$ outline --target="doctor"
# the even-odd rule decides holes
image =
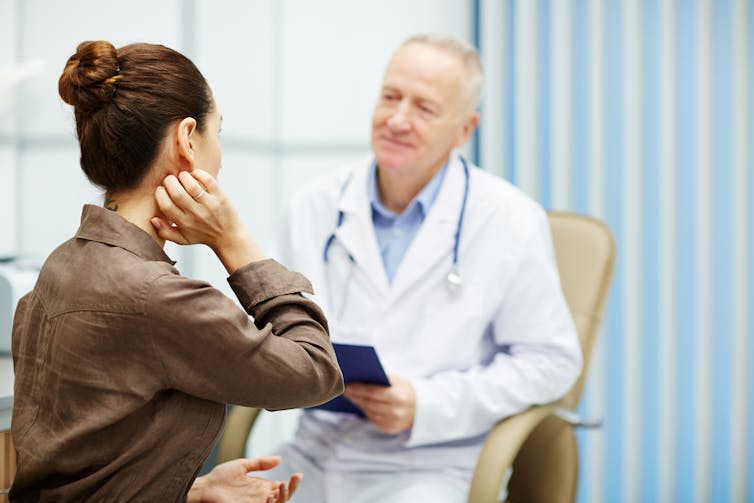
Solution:
[[[530,406],[555,400],[565,394],[578,376],[582,361],[577,335],[559,284],[546,214],[541,207],[514,186],[471,165],[453,151],[467,142],[480,121],[476,110],[483,82],[481,63],[474,49],[452,37],[420,34],[409,39],[392,55],[372,117],[372,153],[359,163],[319,181],[294,196],[286,228],[283,262],[309,276],[328,316],[334,341],[374,345],[391,380],[391,387],[349,384],[344,394],[364,411],[365,417],[312,409],[304,411],[294,442],[283,447],[281,474],[293,470],[305,473],[298,498],[309,503],[370,502],[465,502],[477,456],[486,434],[495,423]]]

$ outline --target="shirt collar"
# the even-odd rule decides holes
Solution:
[[[431,179],[414,198],[405,209],[403,214],[409,214],[417,205],[421,213],[422,218],[426,216],[435,200],[438,194],[447,169],[447,162]],[[377,167],[376,163],[372,163],[368,177],[369,183],[368,193],[372,209],[385,218],[394,219],[399,216],[390,210],[381,202],[377,185]]]
[[[88,204],[83,207],[80,226],[76,235],[77,238],[99,242],[124,249],[146,260],[163,261],[174,265],[175,261],[171,260],[160,246],[144,231],[121,216],[114,212],[98,206]]]

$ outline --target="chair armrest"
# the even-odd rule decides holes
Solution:
[[[537,425],[556,410],[556,404],[550,404],[533,407],[513,416],[508,417],[496,425],[489,433],[484,443],[474,471],[468,499],[468,503],[498,503],[504,477],[511,467],[520,447]]]
[[[559,408],[555,410],[554,415],[574,427],[595,428],[600,428],[604,420],[600,417],[584,416],[570,409]]]

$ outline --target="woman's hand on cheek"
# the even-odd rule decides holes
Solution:
[[[204,244],[212,248],[230,273],[248,262],[264,258],[243,224],[237,212],[225,195],[213,176],[202,170],[197,169],[192,172],[180,172],[178,176],[168,175],[156,190],[155,197],[158,207],[164,218],[154,217],[150,220],[160,238],[180,244]]]
[[[158,207],[164,218],[154,217],[151,221],[160,237],[181,244],[205,244],[213,248],[220,245],[227,236],[243,228],[238,215],[213,177],[202,170],[196,170],[191,173],[183,171],[176,175],[168,175],[156,190],[155,197]]]

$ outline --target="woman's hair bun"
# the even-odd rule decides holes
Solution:
[[[92,113],[110,103],[115,93],[115,87],[120,75],[117,52],[116,48],[108,41],[87,41],[78,45],[76,52],[69,58],[61,75],[58,83],[59,93],[63,100],[74,107],[77,112]]]

